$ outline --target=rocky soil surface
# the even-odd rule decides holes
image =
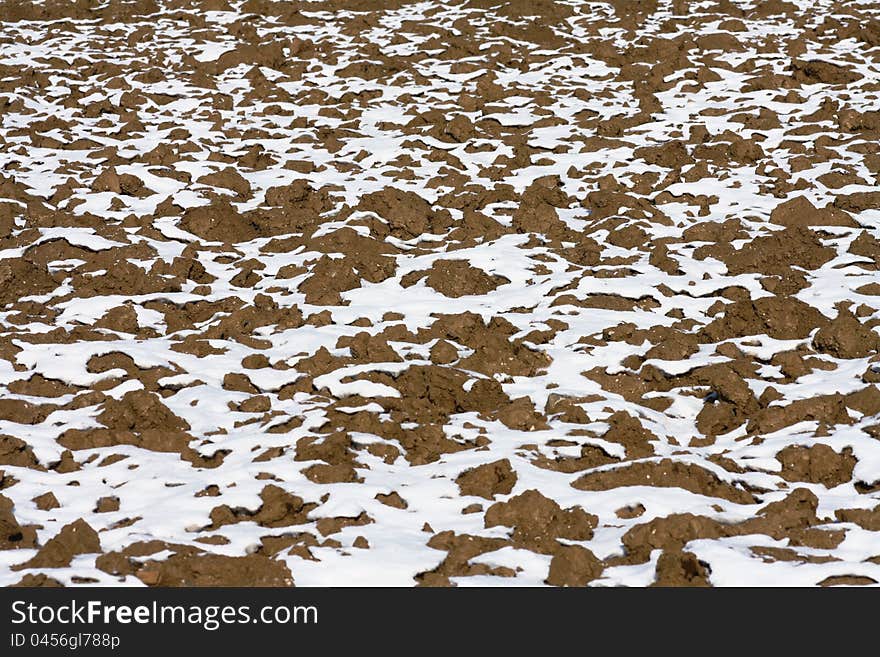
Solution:
[[[858,585],[880,583],[880,41],[880,2],[818,0],[476,0],[460,1],[0,0],[0,585],[322,585],[437,586]]]

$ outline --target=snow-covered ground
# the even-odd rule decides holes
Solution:
[[[880,312],[880,5],[874,2],[686,0],[404,2],[399,0],[14,2],[0,1],[0,585],[23,584],[488,586],[745,585],[876,584],[880,579]]]

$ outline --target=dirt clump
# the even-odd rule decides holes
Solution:
[[[653,486],[682,488],[696,494],[725,499],[740,504],[750,504],[755,502],[753,495],[745,490],[723,481],[711,471],[696,465],[666,458],[655,462],[639,462],[584,475],[572,483],[573,487],[582,490],[608,490],[624,486]]]
[[[648,560],[652,550],[657,549],[674,552],[681,551],[688,542],[698,539],[714,539],[727,535],[723,525],[707,517],[687,513],[685,514],[674,514],[656,519],[629,529],[622,538],[628,559],[635,563],[643,563]]]
[[[858,73],[844,66],[820,60],[805,60],[799,59],[793,61],[791,65],[794,78],[799,82],[806,84],[813,84],[846,85],[860,80],[862,76]]]
[[[283,561],[275,560],[263,555],[256,554],[240,557],[234,557],[215,554],[175,554],[162,561],[148,560],[135,574],[141,581],[150,586],[179,587],[289,587],[294,585],[293,577],[288,567]]]
[[[804,488],[796,488],[780,501],[770,503],[759,509],[753,517],[727,529],[729,535],[765,534],[780,540],[789,537],[794,545],[809,543],[817,538],[815,532],[810,533],[810,528],[822,522],[816,515],[819,501],[815,494]]]
[[[652,586],[659,587],[708,587],[710,571],[704,563],[700,562],[693,553],[679,550],[664,550],[658,558],[655,580]]]
[[[694,252],[694,256],[698,258],[710,256],[724,262],[730,274],[759,273],[778,276],[791,276],[792,267],[810,271],[817,269],[836,256],[834,249],[824,245],[814,230],[796,224],[773,232],[768,235],[757,237],[738,249],[727,243],[721,243],[708,247],[699,247]],[[765,257],[772,252],[773,258]]]
[[[27,568],[56,568],[69,566],[75,556],[82,554],[97,553],[102,553],[100,540],[96,531],[86,522],[82,518],[62,527],[56,535],[40,548],[36,555],[26,562],[13,567],[13,570],[21,570]]]
[[[374,498],[384,504],[393,508],[404,509],[408,508],[408,503],[395,491],[388,494],[377,494]]]
[[[18,467],[33,468],[39,470],[44,470],[34,454],[32,448],[23,440],[7,435],[0,434],[0,465],[14,466]]]
[[[481,269],[471,266],[468,262],[461,260],[440,260],[434,262],[427,279],[427,285],[445,296],[455,298],[471,295],[484,295],[510,281],[502,276],[488,274]]]
[[[33,574],[27,573],[16,584],[10,585],[14,588],[60,588],[64,586],[57,580],[48,576],[43,573]]]
[[[636,459],[654,456],[654,449],[650,442],[658,440],[657,436],[643,427],[639,420],[625,411],[618,411],[610,416],[606,421],[610,425],[608,431],[601,437],[605,440],[623,445],[626,451],[626,459]]]
[[[96,504],[94,511],[96,513],[109,513],[119,511],[120,507],[120,501],[118,497],[112,496],[104,496],[106,497],[99,498]]]
[[[837,317],[817,332],[812,341],[814,348],[821,353],[826,353],[837,358],[865,358],[880,349],[880,335],[860,322],[858,318],[846,309],[839,309]]]
[[[108,264],[108,268],[95,272],[83,272],[77,271],[73,278],[73,284],[79,296],[86,298],[117,294],[124,295],[131,295],[180,292],[181,286],[181,280],[175,276],[166,276],[153,269],[147,270],[127,260],[118,260]]]
[[[805,196],[797,196],[780,204],[771,212],[770,221],[786,227],[838,226],[857,227],[857,225],[848,214],[833,207],[817,208]]]
[[[52,510],[61,506],[53,492],[48,492],[33,498],[33,501],[38,509],[45,511]]]
[[[42,397],[58,397],[70,394],[74,394],[80,389],[76,386],[67,384],[59,380],[47,378],[40,374],[34,374],[26,379],[18,379],[7,384],[7,389],[14,394],[19,395],[28,395]]]
[[[136,334],[139,328],[136,311],[129,304],[111,309],[106,313],[95,323],[95,327],[100,328],[104,328],[125,333]]]
[[[283,207],[287,212],[305,215],[313,219],[319,215],[332,209],[334,204],[327,189],[316,189],[303,179],[298,179],[288,185],[271,188],[266,191],[265,200],[268,205]]]
[[[431,347],[430,354],[431,362],[437,365],[441,365],[450,364],[458,360],[459,356],[458,349],[448,341],[444,340],[439,340]]]
[[[759,410],[750,418],[747,427],[748,433],[771,433],[800,422],[809,421],[815,421],[826,426],[832,426],[836,424],[851,424],[852,420],[847,412],[847,399],[841,394],[832,394],[798,400],[784,405],[778,404],[773,404]]]
[[[233,168],[227,168],[216,172],[205,175],[197,179],[198,183],[210,186],[225,188],[235,192],[238,197],[245,198],[251,196],[251,187],[246,178],[245,178]]]
[[[125,393],[121,399],[108,398],[102,405],[102,410],[96,419],[108,428],[90,429],[68,429],[58,439],[59,444],[72,450],[76,450],[123,445],[130,445],[157,452],[177,452],[184,459],[197,466],[216,467],[221,461],[225,453],[221,450],[206,458],[188,445],[193,439],[188,432],[190,425],[170,410],[156,394],[143,390],[134,390]]]
[[[835,517],[842,522],[851,522],[869,531],[880,531],[880,505],[871,509],[840,509],[835,512]]]
[[[503,424],[509,428],[524,431],[531,431],[548,429],[549,427],[543,414],[537,411],[531,399],[527,397],[520,397],[503,406],[494,414]]]
[[[560,236],[567,235],[569,231],[565,223],[559,219],[557,209],[566,208],[570,205],[571,199],[562,191],[559,178],[540,179],[533,183],[523,192],[519,206],[513,215],[513,226],[519,233],[542,233],[553,236]]]
[[[589,549],[575,545],[558,546],[551,561],[548,576],[545,582],[553,586],[559,586],[582,587],[601,576],[603,569],[603,564]]]
[[[179,225],[184,230],[206,240],[229,243],[247,242],[257,238],[261,235],[261,227],[251,217],[242,214],[224,197],[215,197],[209,205],[203,205],[187,209],[181,218]]]
[[[464,577],[477,575],[516,576],[512,569],[505,567],[494,568],[484,563],[471,564],[471,560],[480,555],[498,550],[510,543],[506,540],[497,538],[489,538],[465,534],[457,534],[452,531],[445,531],[434,535],[428,542],[429,547],[447,552],[447,556],[434,569],[416,574],[415,579],[419,586],[452,586],[451,577]]]
[[[546,497],[536,490],[531,489],[505,502],[497,502],[487,509],[484,522],[487,528],[500,525],[513,528],[511,538],[514,544],[545,553],[553,553],[557,544],[556,538],[572,540],[589,540],[598,521],[596,516],[589,514],[579,507],[563,509],[554,501]]]
[[[308,513],[318,506],[312,503],[307,503],[300,497],[289,493],[276,485],[271,484],[264,487],[260,494],[261,504],[255,512],[240,507],[232,508],[226,505],[217,506],[210,512],[211,524],[208,528],[214,530],[226,525],[246,521],[255,522],[261,526],[273,528],[290,526],[309,523]]]
[[[122,431],[146,432],[152,430],[178,431],[190,429],[189,424],[166,407],[160,397],[144,390],[136,390],[125,393],[120,400],[111,398],[104,402],[102,411],[97,417],[98,421],[110,429]]]
[[[28,526],[21,526],[13,514],[14,504],[10,498],[0,494],[0,549],[32,548],[37,546],[37,538],[35,528]]]
[[[765,334],[774,339],[789,340],[805,338],[816,328],[821,328],[829,323],[829,319],[812,306],[792,297],[777,297],[773,296],[734,302],[724,307],[722,317],[714,320],[703,328],[701,332],[710,342],[718,342],[737,337]]]
[[[345,305],[340,293],[361,287],[361,280],[349,262],[344,259],[331,258],[325,255],[314,265],[308,278],[299,286],[299,290],[305,294],[306,303],[318,305]]]
[[[827,445],[817,444],[810,447],[800,446],[788,446],[781,450],[776,457],[782,465],[781,476],[788,481],[801,481],[823,485],[827,488],[832,488],[850,481],[857,460],[852,454],[852,449],[846,448],[841,452],[837,452]]]
[[[870,577],[859,575],[839,575],[835,576],[829,576],[816,584],[821,587],[836,586],[868,586],[878,584],[877,580]]]
[[[413,365],[393,379],[393,386],[402,394],[399,399],[383,399],[381,404],[390,410],[397,410],[423,422],[432,422],[447,418],[451,414],[472,411],[490,413],[509,404],[509,399],[496,380],[480,380],[467,391],[463,389],[469,378],[463,371],[434,365]]]
[[[508,458],[491,463],[487,463],[464,471],[455,479],[462,495],[475,495],[491,500],[496,495],[505,495],[511,492],[517,481],[517,475],[510,463]]]
[[[0,261],[0,306],[6,306],[20,301],[23,297],[48,294],[56,288],[57,284],[45,266],[40,266],[20,258],[5,258]]]
[[[390,232],[395,237],[407,240],[429,233],[436,234],[445,232],[452,224],[448,211],[435,211],[426,200],[414,192],[406,191],[393,187],[388,187],[380,191],[370,193],[361,197],[357,209],[375,214],[386,221]]]

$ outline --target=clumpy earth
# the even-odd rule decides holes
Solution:
[[[321,585],[586,586],[864,585],[880,583],[880,389],[880,10],[876,3],[821,0],[470,0],[462,1],[84,0],[0,1],[0,585],[259,586]]]

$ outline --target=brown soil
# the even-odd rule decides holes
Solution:
[[[754,503],[755,499],[752,494],[731,484],[721,481],[716,475],[701,467],[667,459],[657,462],[637,463],[582,476],[571,485],[582,490],[605,490],[622,486],[651,486],[683,488],[694,493],[720,498],[742,504]]]
[[[21,570],[27,568],[53,568],[69,566],[74,556],[91,553],[98,553],[102,551],[99,537],[96,531],[87,523],[80,519],[63,527],[56,535],[40,548],[36,555],[26,562],[13,567],[14,570]]]
[[[293,578],[288,567],[282,562],[260,555],[252,555],[244,557],[231,557],[213,554],[180,555],[176,554],[162,561],[147,561],[135,574],[141,581],[150,586],[171,587],[293,587]]]
[[[488,275],[480,269],[470,266],[467,262],[458,260],[441,260],[434,263],[427,277],[427,285],[445,296],[455,298],[468,295],[483,295],[489,293],[500,285],[509,282],[505,277]]]
[[[597,518],[578,507],[563,509],[553,501],[535,490],[529,490],[505,502],[497,502],[488,508],[485,515],[485,526],[490,527],[499,525],[513,528],[511,538],[514,544],[541,552],[552,552],[557,544],[556,537],[572,540],[587,540],[592,537]]]
[[[491,500],[497,494],[505,495],[511,492],[517,481],[517,476],[508,459],[489,463],[462,472],[456,480],[462,495],[475,495]]]
[[[829,586],[874,584],[879,554],[861,554],[848,534],[880,531],[880,475],[871,458],[880,435],[880,238],[875,227],[880,201],[880,112],[863,101],[877,95],[877,7],[838,1],[822,8],[778,0],[757,3],[613,0],[602,9],[581,0],[473,0],[411,14],[405,2],[329,1],[319,15],[300,3],[155,0],[62,3],[0,0],[4,42],[15,44],[15,59],[0,57],[0,471],[0,550],[11,550],[0,584],[24,586],[115,584],[134,576],[147,586],[291,586],[302,566],[334,586],[354,567],[382,582],[385,555],[411,548],[388,576],[426,586],[449,585],[466,576],[564,587],[639,581],[661,586],[711,586],[726,564],[706,542],[737,538],[745,581],[759,582],[766,567],[790,571],[793,583]],[[493,566],[476,558],[504,548],[506,560],[537,552],[517,565]],[[77,564],[71,578],[40,572]]]
[[[22,527],[18,522],[13,514],[14,508],[13,502],[6,496],[0,494],[0,549],[31,548],[36,546],[36,533],[33,527]]]

